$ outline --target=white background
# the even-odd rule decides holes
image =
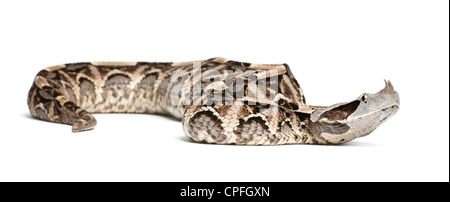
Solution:
[[[426,1],[220,1],[161,1],[152,3],[144,1],[1,1],[0,6],[0,108],[0,181],[449,181],[449,2],[444,0]],[[50,123],[32,119],[27,108],[26,97],[35,75],[43,68],[64,63],[90,61],[185,61],[205,59],[218,56],[253,63],[288,63],[304,91],[308,104],[325,105],[352,100],[364,92],[374,93],[384,87],[383,79],[391,80],[401,99],[401,108],[395,116],[370,135],[340,146],[295,145],[262,147],[258,146],[226,146],[192,143],[184,136],[181,124],[169,118],[152,115],[118,114],[97,114],[98,125],[93,131],[72,134],[70,126]]]

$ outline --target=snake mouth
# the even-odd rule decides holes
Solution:
[[[372,117],[373,121],[377,120],[378,119],[380,123],[384,122],[387,119],[393,115],[399,110],[399,106],[397,105],[394,105],[387,107],[377,111],[372,111],[374,112],[366,114],[363,116],[357,118],[370,117]],[[374,118],[377,117],[379,118]]]
[[[394,105],[389,107],[388,107],[381,110],[381,111],[385,112],[388,111],[386,112],[393,111],[395,112],[399,110],[399,106],[398,105]]]

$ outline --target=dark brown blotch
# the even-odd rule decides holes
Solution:
[[[358,100],[352,102],[332,109],[328,111],[323,113],[320,117],[320,119],[325,118],[329,120],[343,120],[345,119],[353,113],[358,107],[360,103],[360,101]]]
[[[71,72],[78,72],[82,70],[83,69],[87,68],[90,63],[73,63],[71,64],[67,64],[65,69],[64,70],[64,71]]]
[[[106,88],[116,86],[121,87],[119,86],[127,85],[129,84],[131,80],[129,76],[121,74],[114,74],[109,76],[105,83],[105,86]]]
[[[79,82],[80,84],[80,88],[81,94],[95,94],[95,87],[94,83],[93,83],[89,80],[85,78],[80,78]]]
[[[154,83],[155,83],[157,79],[159,74],[156,72],[148,74],[140,81],[139,86],[140,88],[149,89],[153,89]]]

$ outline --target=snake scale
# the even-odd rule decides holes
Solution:
[[[77,132],[91,129],[98,123],[91,113],[140,113],[169,115],[181,120],[185,135],[196,142],[224,144],[253,145],[309,144],[338,144],[347,142],[359,137],[366,136],[398,111],[399,107],[399,96],[388,80],[384,89],[374,94],[364,93],[353,101],[321,107],[306,104],[302,90],[287,64],[256,64],[234,61],[223,58],[212,58],[206,60],[176,63],[140,62],[98,62],[74,63],[48,67],[37,74],[28,95],[28,107],[33,117],[47,121],[72,125],[72,131]]]

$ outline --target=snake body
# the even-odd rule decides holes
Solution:
[[[224,144],[255,145],[305,144],[340,144],[368,134],[395,113],[399,107],[398,95],[388,80],[385,88],[376,94],[363,94],[354,101],[323,107],[307,105],[302,90],[287,64],[265,65],[234,61],[221,58],[213,58],[207,60],[175,63],[139,62],[97,62],[75,63],[53,66],[40,71],[35,78],[28,95],[28,106],[32,115],[36,118],[53,122],[72,125],[72,131],[77,132],[92,129],[97,123],[92,113],[140,113],[170,115],[182,121],[185,135],[196,142]]]

